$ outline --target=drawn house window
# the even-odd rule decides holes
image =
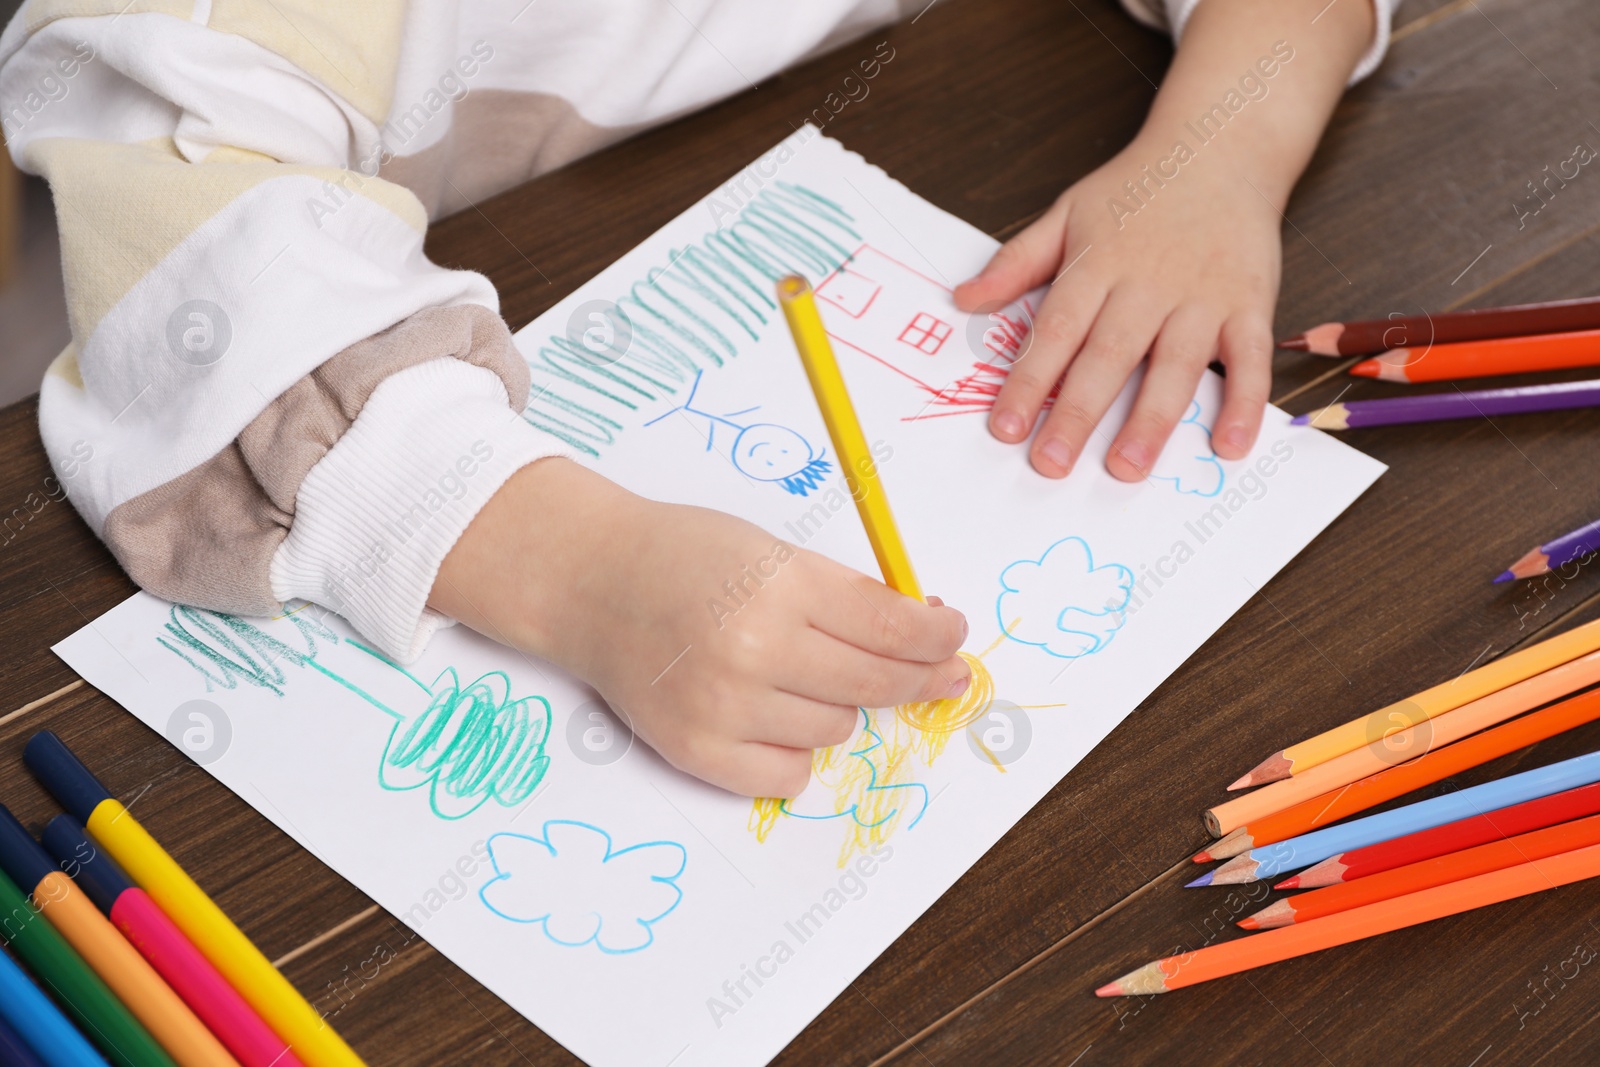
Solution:
[[[897,339],[930,356],[937,353],[951,333],[951,326],[933,316],[926,313],[918,313],[899,335]]]
[[[815,295],[832,304],[853,318],[861,318],[872,305],[883,287],[878,281],[852,270],[848,266],[841,268],[823,282]]]

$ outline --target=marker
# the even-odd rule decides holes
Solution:
[[[904,595],[922,599],[920,588],[896,526],[868,444],[860,426],[808,282],[796,274],[778,281],[778,297],[797,349],[886,584]]]
[[[42,987],[51,992],[80,1029],[116,1067],[177,1067],[168,1055],[52,925],[44,919],[13,881],[0,871],[0,911],[9,921],[0,922],[0,938],[6,941],[39,980]]]
[[[0,1063],[8,1067],[47,1067],[46,1063],[39,1058],[16,1031],[2,1019],[0,1019]]]
[[[92,904],[7,808],[0,804],[0,867],[18,886],[28,886],[41,914],[50,922],[181,1067],[238,1067],[237,1062],[129,943]]]
[[[68,812],[84,824],[92,835],[272,1028],[309,1067],[366,1067],[363,1061],[203,891],[52,732],[41,731],[24,748],[24,762]]]
[[[239,1061],[245,1067],[305,1067],[300,1060],[146,894],[132,882],[71,814],[60,814],[47,824],[41,839],[60,869],[70,874],[81,889]]]
[[[0,1017],[45,1067],[108,1067],[106,1061],[8,954],[0,951]]]

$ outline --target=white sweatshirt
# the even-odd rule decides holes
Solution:
[[[73,503],[139,585],[168,599],[246,615],[276,614],[295,599],[334,609],[397,661],[413,661],[443,619],[424,606],[442,560],[479,509],[521,465],[568,449],[521,418],[530,380],[484,276],[433,265],[421,250],[428,221],[756,83],[804,58],[891,22],[913,6],[892,0],[581,0],[29,0],[0,37],[0,119],[15,163],[51,182],[60,228],[72,340],[41,383],[40,434]],[[1122,0],[1139,20],[1179,32],[1199,0]],[[1378,33],[1356,76],[1381,60],[1394,0],[1377,0]]]

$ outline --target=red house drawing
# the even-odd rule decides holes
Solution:
[[[826,328],[833,341],[879,363],[917,386],[917,404],[905,416],[908,420],[988,409],[1022,347],[1031,326],[1033,307],[1027,299],[975,321],[977,317],[955,309],[951,288],[871,246],[863,245],[839,268],[824,279],[815,289]]]

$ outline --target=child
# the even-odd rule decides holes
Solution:
[[[846,740],[856,709],[957,695],[968,685],[962,614],[933,597],[916,602],[825,558],[791,547],[776,577],[735,617],[716,627],[702,609],[708,591],[775,550],[770,535],[727,514],[642,500],[571,461],[557,443],[519,418],[530,383],[484,277],[431,265],[420,251],[426,222],[629,134],[694,109],[892,18],[893,0],[819,0],[786,6],[749,0],[419,0],[340,5],[308,0],[31,0],[0,38],[0,110],[13,159],[51,182],[60,224],[73,340],[41,385],[41,434],[76,506],[140,586],[169,599],[247,615],[274,615],[295,598],[331,607],[399,662],[415,660],[436,628],[455,620],[584,677],[670,762],[743,794],[791,796],[807,783],[812,750]],[[1064,477],[1132,370],[1149,355],[1135,408],[1116,436],[1107,466],[1119,479],[1145,476],[1214,356],[1230,371],[1213,447],[1226,458],[1251,447],[1268,393],[1281,211],[1345,84],[1378,63],[1394,0],[1123,0],[1136,16],[1182,38],[1143,130],[1125,150],[1070,189],[955,294],[964,309],[989,307],[1050,281],[1029,349],[1013,368],[989,420],[996,437],[1030,445],[1031,463],[1047,477]]]

